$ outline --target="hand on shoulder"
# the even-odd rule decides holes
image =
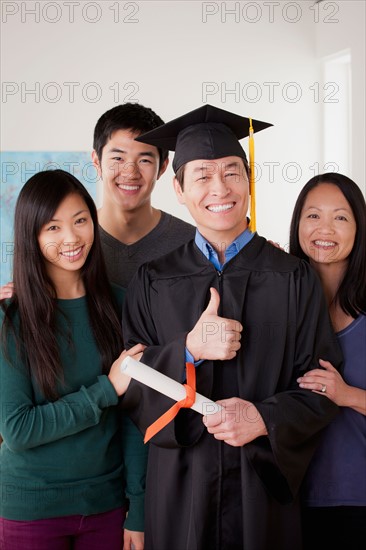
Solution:
[[[8,282],[0,288],[0,300],[8,299],[12,297],[14,293],[14,283],[12,282]]]

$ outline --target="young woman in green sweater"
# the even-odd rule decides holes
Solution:
[[[0,379],[0,432],[3,439],[0,449],[1,506],[0,511],[0,547],[5,550],[33,549],[42,550],[121,550],[127,497],[130,503],[124,538],[125,548],[143,549],[143,506],[146,453],[137,430],[127,418],[122,419],[117,400],[128,386],[128,378],[120,375],[119,366],[125,354],[139,356],[144,346],[138,345],[120,355],[123,348],[120,321],[123,289],[108,284],[99,238],[96,208],[91,197],[79,181],[67,172],[56,170],[37,173],[25,184],[19,196],[15,211],[13,276],[16,292],[11,300],[2,301],[2,336]]]

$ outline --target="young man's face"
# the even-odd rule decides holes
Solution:
[[[249,184],[242,158],[231,156],[210,161],[206,160],[194,160],[186,164],[184,174],[184,185],[182,190],[177,180],[174,180],[175,189],[179,202],[186,205],[195,222],[200,233],[211,243],[231,242],[246,229],[247,225],[246,217],[249,199]]]
[[[125,211],[132,211],[137,210],[151,201],[151,195],[156,181],[165,171],[168,161],[165,162],[159,172],[159,153],[157,148],[134,140],[139,134],[128,130],[116,130],[107,142],[102,151],[102,159],[98,158],[94,150],[92,157],[94,163],[103,182],[103,204],[114,204]]]

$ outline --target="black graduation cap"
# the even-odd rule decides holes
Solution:
[[[175,151],[175,155],[172,166],[175,173],[181,166],[190,161],[200,159],[211,160],[229,156],[237,156],[246,159],[246,155],[238,140],[249,136],[250,130],[250,122],[252,123],[253,131],[257,132],[272,126],[272,124],[243,117],[211,105],[205,105],[139,136],[135,140],[153,145],[157,147]]]

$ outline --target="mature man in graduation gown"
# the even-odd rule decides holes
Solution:
[[[140,341],[148,346],[140,360],[183,384],[185,377],[185,361],[195,363],[198,392],[223,405],[221,412],[203,417],[189,409],[180,410],[177,417],[151,439],[147,479],[145,541],[146,550],[301,550],[301,532],[298,495],[302,480],[323,429],[337,413],[337,407],[323,394],[300,389],[296,380],[303,373],[318,366],[318,359],[323,358],[340,367],[341,357],[330,324],[320,284],[308,264],[274,247],[247,226],[249,191],[246,156],[238,140],[246,135],[246,119],[207,105],[137,138],[142,141],[176,150],[173,165],[176,175],[174,183],[179,201],[186,204],[197,225],[196,239],[169,254],[142,266],[129,287],[124,315],[125,342],[128,348]],[[142,432],[173,404],[170,399],[132,380],[123,401]],[[254,131],[265,129],[269,124],[253,121]]]

